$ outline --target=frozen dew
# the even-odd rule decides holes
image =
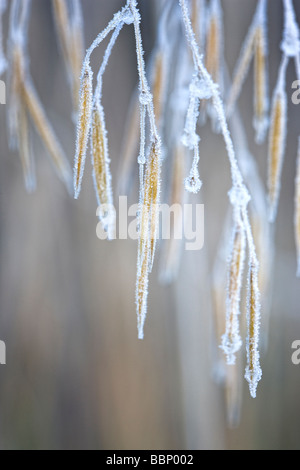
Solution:
[[[126,25],[130,25],[134,23],[134,17],[132,13],[128,7],[124,13],[122,17],[123,20]]]
[[[186,147],[190,149],[194,149],[194,147],[198,145],[200,141],[200,137],[194,132],[189,133],[186,129],[181,139],[182,144]]]
[[[190,175],[185,179],[184,183],[186,191],[188,191],[190,193],[197,194],[200,190],[202,186],[202,182],[200,179],[198,171],[196,169],[192,168]]]
[[[140,92],[139,98],[140,104],[145,106],[149,105],[152,101],[153,98],[151,93],[148,91],[144,91],[144,90]]]
[[[190,94],[200,99],[201,100],[208,100],[213,97],[212,96],[212,91],[205,79],[199,79],[197,80],[192,82],[190,86]]]

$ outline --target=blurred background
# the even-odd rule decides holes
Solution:
[[[25,194],[19,155],[9,152],[7,144],[5,106],[0,107],[1,158],[0,163],[0,339],[6,342],[8,365],[0,367],[0,449],[300,449],[300,367],[291,364],[292,342],[300,339],[300,289],[296,274],[296,257],[293,225],[294,187],[300,108],[288,101],[289,115],[287,146],[277,227],[269,347],[262,357],[263,379],[259,385],[257,400],[251,399],[245,381],[240,426],[233,431],[227,428],[224,392],[213,380],[214,363],[210,279],[228,204],[227,192],[230,188],[229,170],[221,137],[212,134],[209,124],[201,130],[202,146],[201,172],[204,183],[199,199],[205,206],[205,245],[202,252],[184,252],[178,281],[168,288],[158,283],[158,260],[150,281],[149,305],[144,342],[137,339],[135,305],[136,241],[101,242],[96,235],[96,204],[91,175],[91,164],[87,161],[80,200],[72,200],[59,180],[39,139],[34,136],[38,187],[34,195]],[[72,104],[61,55],[57,43],[50,0],[33,0],[29,44],[31,73],[45,108],[71,162],[74,154],[75,132],[71,118]],[[131,27],[125,27],[112,55],[104,80],[104,97],[114,184],[116,188],[122,153],[122,140],[129,102],[137,80],[134,37]],[[256,0],[221,0],[224,11],[225,56],[231,75],[256,7]],[[86,45],[90,44],[124,2],[119,0],[83,0]],[[283,17],[281,0],[271,0],[268,7],[270,49],[269,53],[270,89],[274,89],[279,64]],[[267,174],[267,145],[256,146],[252,129],[252,100],[253,80],[250,72],[239,102],[251,149],[258,163],[264,182]],[[140,0],[146,56],[152,51],[156,28],[153,0]],[[288,97],[292,95],[291,84],[296,77],[291,65],[288,70]],[[104,51],[101,47],[93,58],[94,70]],[[137,184],[130,197],[130,202],[138,202]],[[300,22],[300,1],[293,2]],[[5,13],[3,34],[7,35],[8,17]]]

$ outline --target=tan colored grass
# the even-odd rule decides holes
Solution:
[[[232,249],[230,258],[229,267],[228,280],[226,310],[226,330],[222,340],[222,347],[227,357],[227,363],[231,365],[235,364],[236,357],[235,356],[242,344],[240,336],[239,320],[242,283],[245,257],[245,244],[246,242],[244,230],[239,224],[234,228]]]
[[[99,108],[96,106],[93,111],[92,126],[92,158],[95,177],[95,181],[98,197],[100,204],[109,204],[108,190],[108,186],[107,163],[108,156],[106,155],[107,151],[105,141],[105,126]]]
[[[258,121],[262,121],[265,117],[266,101],[266,63],[264,49],[264,40],[263,31],[261,26],[258,26],[256,34],[255,60],[255,101],[254,99],[255,107],[255,116]]]
[[[157,219],[158,209],[157,205],[159,193],[160,171],[160,157],[156,142],[152,142],[145,175],[145,180],[142,211],[141,224],[140,247],[141,251],[149,239],[150,241],[149,250],[150,248],[150,261],[153,257],[157,230]]]
[[[143,327],[146,315],[147,303],[148,292],[149,274],[148,265],[149,267],[149,257],[148,242],[144,248],[142,261],[140,271],[140,273],[138,269],[137,284],[136,296],[137,316],[138,329],[139,335],[139,339],[143,339]]]
[[[284,99],[281,93],[277,93],[274,101],[271,119],[271,123],[269,139],[268,175],[269,207],[270,205],[270,221],[275,221],[278,203],[280,190],[282,167],[284,155],[284,149],[285,129],[286,123]]]
[[[229,316],[229,328],[228,335],[230,341],[233,341],[233,336],[237,329],[236,322],[238,321],[241,292],[244,263],[245,237],[244,233],[241,227],[238,227],[235,233],[232,253],[230,265],[229,280],[228,292]]]
[[[257,383],[261,380],[262,372],[260,366],[259,343],[260,313],[260,304],[258,284],[257,273],[258,268],[257,263],[250,260],[249,268],[248,287],[247,323],[247,364],[245,377],[249,383],[250,393],[254,399],[256,396]]]
[[[248,327],[249,353],[249,361],[248,365],[250,374],[250,383],[252,383],[254,379],[256,359],[255,337],[256,325],[257,308],[256,301],[256,295],[254,285],[254,272],[252,268],[250,268],[250,284],[249,288],[250,292],[249,309],[249,323]]]
[[[80,105],[77,132],[77,139],[75,159],[75,167],[74,182],[75,198],[78,198],[80,191],[81,183],[83,175],[87,149],[89,135],[90,131],[92,111],[93,92],[92,77],[92,73],[90,66],[86,66],[86,69],[83,75],[81,86],[80,99]]]

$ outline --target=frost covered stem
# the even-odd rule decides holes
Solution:
[[[128,0],[128,4],[132,14],[136,41],[136,46],[138,69],[140,85],[140,92],[142,97],[145,97],[145,104],[147,105],[147,109],[150,123],[151,134],[155,140],[160,140],[157,128],[155,122],[155,117],[154,113],[153,100],[148,83],[146,75],[145,66],[145,62],[143,57],[144,53],[143,49],[141,31],[140,24],[141,18],[137,6],[137,0]]]
[[[101,99],[103,82],[103,76],[107,66],[112,50],[121,31],[124,25],[124,21],[120,21],[117,25],[113,33],[107,48],[105,52],[101,66],[98,73],[97,80],[97,86],[95,92],[95,101],[99,101]]]
[[[195,65],[211,91],[214,106],[216,110],[227,150],[230,163],[233,183],[236,186],[243,187],[243,179],[239,169],[235,155],[233,144],[228,128],[225,115],[224,107],[217,87],[214,83],[211,77],[207,71],[203,63],[195,37],[188,11],[186,0],[179,0],[180,8],[181,6],[183,20],[186,32],[187,39],[193,55]]]
[[[125,15],[127,11],[127,7],[124,7],[122,10],[115,14],[111,21],[109,22],[107,26],[97,37],[93,42],[90,47],[87,51],[84,62],[82,71],[83,70],[84,71],[89,64],[90,60],[90,58],[93,52],[102,42],[108,35],[108,34],[116,28],[119,24],[123,22],[124,15]]]

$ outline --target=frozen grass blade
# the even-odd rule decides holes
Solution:
[[[142,258],[139,260],[137,270],[136,300],[137,314],[137,318],[138,336],[139,340],[144,338],[144,325],[146,317],[147,311],[148,286],[149,282],[149,273],[148,269],[149,261],[149,250],[148,241],[147,241],[142,254]]]
[[[140,253],[142,254],[145,249],[149,250],[149,272],[151,272],[154,258],[156,241],[158,234],[158,224],[160,185],[161,161],[159,145],[161,145],[156,141],[151,144],[145,175],[143,199],[143,204],[141,210],[141,222],[140,245]]]
[[[100,219],[105,230],[107,230],[109,240],[115,238],[115,218],[113,209],[113,203],[111,183],[111,176],[109,166],[110,159],[109,161],[107,138],[103,108],[99,105],[96,104],[93,110],[91,141],[92,160],[93,168],[93,174],[98,204],[100,207]]]
[[[247,326],[248,330],[247,339],[247,364],[245,377],[249,384],[250,392],[252,398],[256,398],[256,391],[258,383],[261,379],[262,373],[260,365],[259,344],[260,311],[260,303],[257,274],[258,267],[255,260],[250,260],[249,268],[248,281],[247,315]]]
[[[272,106],[271,121],[270,127],[269,142],[268,171],[269,210],[269,219],[271,223],[275,222],[277,213],[280,191],[282,170],[284,158],[286,137],[287,115],[287,102],[285,88],[285,77],[287,64],[288,62],[285,56],[284,57],[281,66],[278,82],[274,94]]]
[[[88,142],[91,126],[93,96],[93,86],[92,82],[93,74],[89,65],[86,65],[83,72],[80,96],[80,100],[79,115],[77,129],[77,136],[75,160],[74,175],[74,196],[76,200],[79,197],[84,170]]]
[[[226,320],[226,332],[222,339],[222,346],[221,346],[227,357],[227,363],[230,365],[234,365],[236,360],[235,356],[242,346],[242,341],[240,336],[239,327],[240,305],[245,255],[246,240],[244,230],[241,224],[234,228],[232,247],[232,251],[230,257],[228,278],[227,299],[226,303],[227,307]]]
[[[145,175],[145,182],[143,188],[143,197],[141,200],[142,204],[140,208],[140,235],[138,247],[138,260],[136,290],[136,298],[138,325],[138,335],[139,339],[143,339],[143,329],[147,311],[147,304],[149,275],[152,269],[154,258],[157,234],[158,234],[158,226],[160,183],[160,168],[161,164],[160,151],[160,142],[156,141],[151,144]]]

